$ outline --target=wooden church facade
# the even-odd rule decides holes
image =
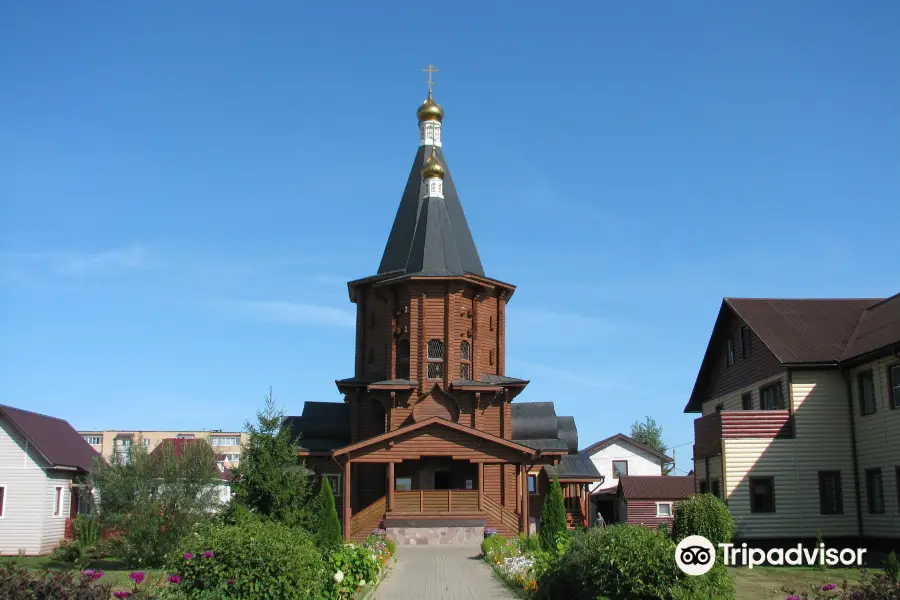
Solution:
[[[331,479],[347,539],[358,539],[383,526],[419,526],[486,525],[508,535],[536,526],[534,516],[529,514],[545,491],[539,483],[540,469],[549,465],[562,481],[568,477],[567,495],[587,499],[587,483],[601,478],[597,472],[566,473],[564,457],[577,453],[577,432],[572,417],[556,417],[552,403],[512,403],[529,381],[505,375],[505,309],[515,290],[512,285],[486,276],[441,149],[442,110],[430,94],[418,111],[420,143],[377,274],[348,283],[349,297],[357,306],[355,369],[353,377],[335,381],[345,400],[341,403],[307,402],[300,417],[287,417],[308,468]]]

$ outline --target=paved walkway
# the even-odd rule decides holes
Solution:
[[[516,596],[506,585],[495,576],[490,567],[479,558],[481,548],[460,546],[398,546],[393,566],[370,600],[515,600]]]

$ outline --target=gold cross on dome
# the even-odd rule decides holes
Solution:
[[[427,68],[421,70],[428,73],[428,78],[429,94],[431,94],[433,87],[433,83],[432,74],[440,71],[431,64],[430,63]]]

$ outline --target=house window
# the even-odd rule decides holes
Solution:
[[[784,410],[784,400],[781,382],[780,381],[760,389],[760,410]]]
[[[73,499],[76,503],[77,515],[91,515],[93,511],[93,496],[90,490],[83,487],[77,488],[77,493],[73,493]]]
[[[741,344],[742,358],[746,359],[750,357],[752,352],[751,339],[751,332],[748,326],[742,326],[741,329]]]
[[[102,445],[102,436],[83,436],[86,442],[91,445]]]
[[[149,447],[150,445],[151,440],[144,437],[143,442],[144,447]]]
[[[409,379],[410,373],[410,343],[408,339],[398,341],[397,354],[397,363],[396,376],[400,379]]]
[[[323,478],[328,481],[331,486],[332,490],[334,496],[340,497],[342,493],[341,480],[341,474],[323,474]]]
[[[894,410],[900,408],[900,364],[896,364],[888,368],[888,377],[891,396],[891,406]]]
[[[818,473],[820,504],[820,514],[827,515],[844,514],[840,471],[821,471]]]
[[[178,434],[175,439],[194,439],[194,434]]]
[[[223,456],[225,457],[225,461],[231,463],[238,463],[240,460],[240,453],[227,453]]]
[[[116,445],[117,445],[123,448],[132,446],[133,440],[130,438],[120,438],[116,440]]]
[[[718,479],[711,479],[710,484],[710,493],[716,497],[720,498],[720,485]]]
[[[775,513],[774,482],[774,477],[751,477],[749,481],[750,489],[750,505],[751,513]]]
[[[881,468],[874,468],[865,470],[866,484],[866,489],[868,505],[868,512],[871,514],[885,514],[883,482]]]
[[[752,410],[752,395],[750,392],[742,393],[741,399],[742,403],[742,410]]]
[[[211,446],[240,446],[240,437],[228,437],[216,436],[211,438]]]
[[[460,343],[460,378],[465,380],[470,379],[470,362],[471,348],[469,342],[463,339]]]
[[[6,487],[4,486],[0,486],[0,518],[3,518],[5,515],[5,509]]]
[[[709,489],[708,484],[706,480],[701,480],[699,483],[699,493],[702,494],[708,493]]]
[[[444,375],[444,346],[442,341],[438,339],[433,339],[428,341],[427,356],[427,376],[431,379],[441,379]]]
[[[613,474],[613,478],[616,479],[620,477],[628,475],[628,464],[627,460],[612,460]]]
[[[900,511],[900,467],[895,468],[895,486],[897,491],[898,509]],[[2,488],[0,488],[0,492],[2,492]]]
[[[396,477],[395,482],[395,491],[408,491],[412,490],[412,478],[407,476],[405,477]]]
[[[528,477],[528,491],[529,495],[535,495],[539,494],[538,489],[537,475],[533,475],[529,474]]]
[[[54,488],[54,492],[53,516],[58,517],[62,515],[63,503],[63,488],[58,486]]]
[[[726,367],[729,367],[733,365],[735,361],[735,355],[733,339],[729,336],[726,343]]]
[[[672,502],[656,502],[656,517],[672,517]]]
[[[874,383],[874,375],[872,369],[858,374],[857,379],[858,384],[859,404],[860,412],[863,416],[872,414],[876,412],[875,392]]]

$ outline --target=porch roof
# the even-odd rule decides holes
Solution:
[[[432,417],[414,424],[403,427],[345,446],[334,451],[333,456],[338,456],[376,444],[433,425],[438,425],[495,443],[533,457],[537,452],[530,447],[469,427],[437,417]]]
[[[564,456],[560,461],[558,465],[549,465],[544,467],[547,474],[550,479],[556,478],[561,482],[587,481],[589,482],[598,481],[604,478],[599,472],[589,457],[582,452],[581,454]]]

